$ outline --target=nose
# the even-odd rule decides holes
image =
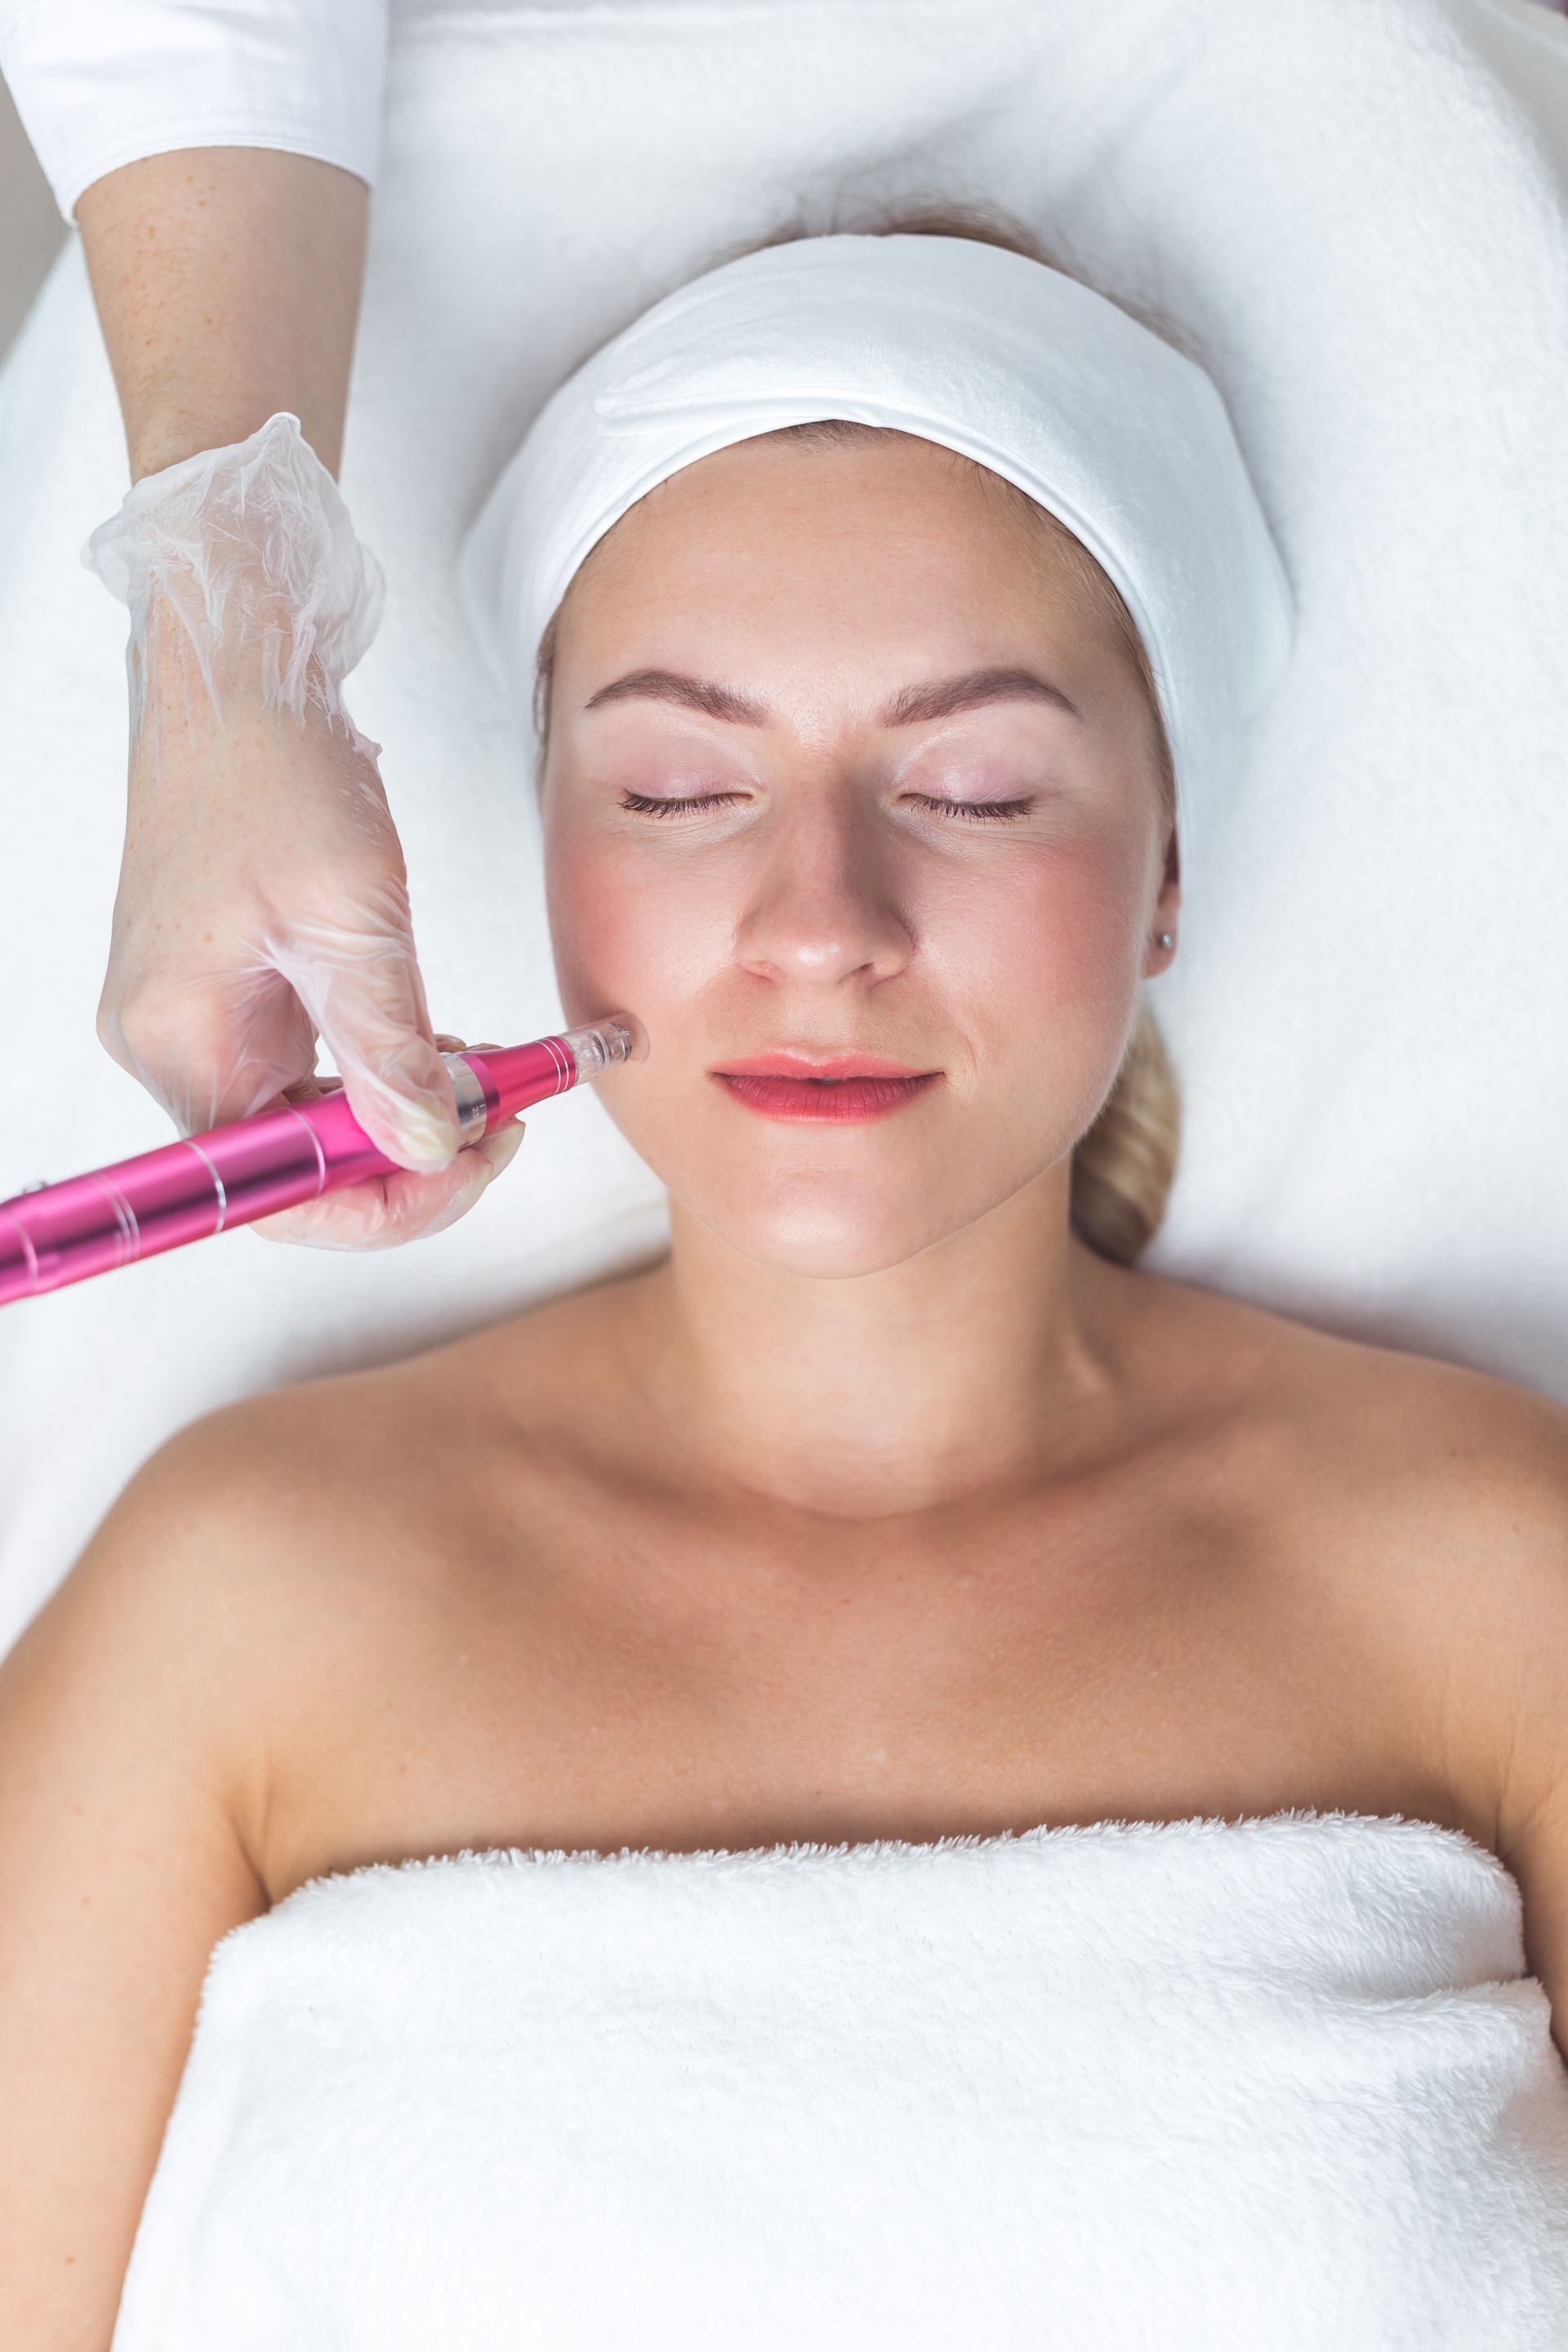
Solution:
[[[898,898],[891,858],[847,793],[825,786],[792,795],[789,821],[770,831],[736,939],[736,957],[743,968],[762,977],[826,989],[858,978],[872,983],[892,977],[906,966],[913,950],[913,936]]]

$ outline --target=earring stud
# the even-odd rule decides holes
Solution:
[[[1167,930],[1158,935],[1157,944],[1163,949],[1170,949],[1173,943],[1173,935]]]

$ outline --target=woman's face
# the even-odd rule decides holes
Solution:
[[[1139,979],[1164,963],[1152,938],[1174,910],[1152,717],[1128,649],[1060,547],[975,467],[913,436],[885,431],[835,446],[755,438],[693,464],[628,513],[576,576],[561,612],[542,794],[552,927],[565,1008],[574,1022],[625,1008],[645,1024],[650,1052],[600,1087],[615,1120],[687,1212],[750,1258],[808,1275],[850,1276],[899,1264],[1053,1172],[1066,1200],[1067,1157],[1106,1098],[1133,1021]]]

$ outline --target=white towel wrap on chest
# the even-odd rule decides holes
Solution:
[[[912,434],[966,455],[1026,491],[1087,545],[1123,595],[1150,657],[1175,765],[1184,876],[1203,861],[1224,780],[1237,772],[1244,726],[1283,666],[1291,633],[1285,577],[1220,397],[1205,372],[1112,302],[1056,269],[1014,251],[951,236],[833,234],[748,253],[679,287],[592,357],[551,398],[481,512],[461,562],[468,609],[502,677],[526,700],[542,631],[586,553],[641,497],[690,463],[763,432],[814,419],[844,418]]]
[[[1500,1862],[1458,1832],[1401,1819],[1299,1812],[1235,1822],[1108,1823],[986,1839],[689,1855],[475,1854],[319,1879],[221,1941],[128,2277],[113,2352],[1556,2352],[1568,2341],[1568,2088],[1540,1984],[1523,1974],[1519,1889]]]

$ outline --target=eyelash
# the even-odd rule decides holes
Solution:
[[[953,802],[929,795],[909,795],[919,804],[963,822],[1015,822],[1027,814],[1034,804],[1031,798],[980,803]],[[661,818],[729,805],[742,796],[734,793],[676,798],[647,796],[628,791],[621,794],[621,805],[628,811]]]
[[[1027,814],[1034,805],[1033,798],[976,803],[952,802],[931,796],[916,794],[910,796],[925,807],[943,812],[962,821],[1014,822]]]
[[[725,806],[742,797],[738,794],[722,794],[680,798],[648,797],[627,790],[621,794],[621,805],[631,812],[660,817],[689,813],[695,810]]]

